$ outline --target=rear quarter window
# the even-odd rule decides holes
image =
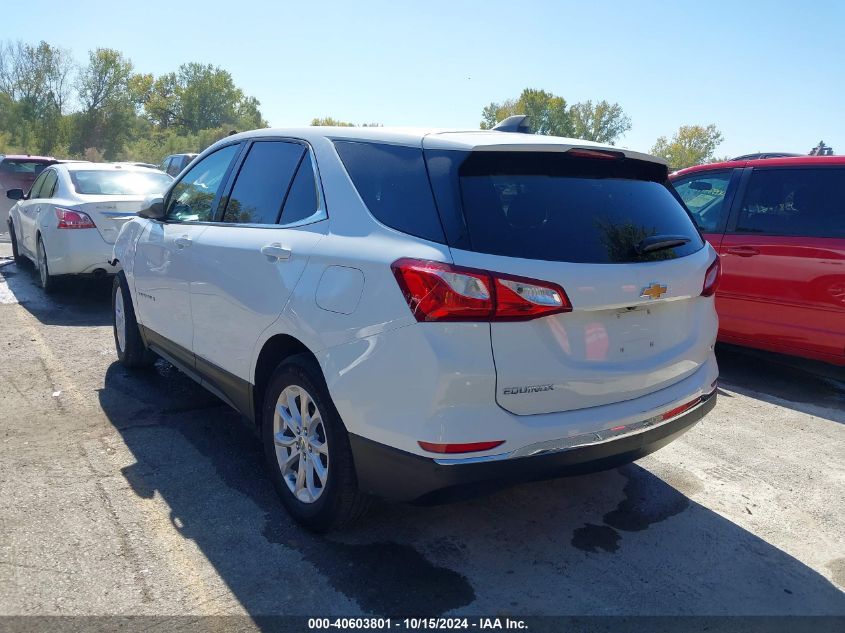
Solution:
[[[421,148],[337,140],[334,144],[344,166],[360,196],[373,216],[383,224],[401,232],[444,244],[445,239],[434,201]]]

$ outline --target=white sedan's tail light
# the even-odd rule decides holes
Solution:
[[[97,228],[89,215],[83,212],[60,208],[56,207],[55,212],[58,222],[57,229],[80,229]]]

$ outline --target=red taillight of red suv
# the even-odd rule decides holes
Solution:
[[[718,255],[714,261],[707,270],[705,277],[701,295],[707,297],[714,294],[719,284],[721,274],[720,261]]]
[[[403,258],[393,263],[391,267],[412,312],[418,321],[522,321],[570,311],[572,307],[563,288],[554,283],[482,270],[461,267],[440,262]]]
[[[55,208],[55,212],[58,222],[57,228],[62,229],[79,229],[96,228],[91,218],[83,212],[59,208]]]

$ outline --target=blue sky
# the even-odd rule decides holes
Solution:
[[[187,0],[125,2],[92,0],[39,2],[37,12],[4,12],[2,38],[42,40],[70,49],[79,62],[94,47],[116,47],[132,59],[138,71],[162,74],[189,60],[215,64],[231,71],[238,86],[261,101],[264,116],[275,126],[305,125],[315,116],[397,125],[476,128],[484,105],[518,95],[524,87],[541,88],[565,97],[570,103],[599,98],[619,102],[632,119],[633,127],[619,144],[647,151],[659,135],[670,135],[682,124],[716,124],[726,139],[716,152],[726,156],[761,150],[806,152],[821,139],[845,155],[845,3],[836,0],[748,2],[671,2],[627,1],[579,2],[519,0],[506,2],[376,1],[318,2]]]

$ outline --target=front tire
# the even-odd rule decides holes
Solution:
[[[39,235],[37,240],[36,265],[39,276],[39,281],[42,288],[45,293],[50,294],[54,292],[58,286],[58,279],[54,276],[50,274],[46,253],[42,237]]]
[[[332,402],[319,367],[308,355],[296,355],[282,362],[271,377],[265,395],[262,413],[262,436],[267,464],[273,484],[287,510],[296,521],[315,532],[325,532],[350,525],[362,516],[369,506],[370,498],[358,491],[353,459],[347,432]]]
[[[124,366],[128,368],[140,368],[152,366],[157,356],[144,345],[136,319],[127,281],[124,273],[120,271],[114,278],[112,292],[113,331],[118,360]]]
[[[19,265],[25,261],[25,258],[20,254],[16,236],[14,226],[10,218],[8,222],[8,228],[12,247],[13,257],[14,262]]]

